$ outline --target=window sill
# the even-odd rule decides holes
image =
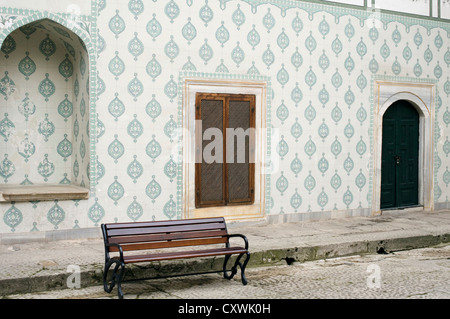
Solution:
[[[89,198],[89,189],[78,186],[69,184],[34,184],[32,185],[0,185],[0,202],[12,202],[35,201],[65,200],[80,200]]]

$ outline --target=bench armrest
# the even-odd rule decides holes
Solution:
[[[245,244],[245,249],[248,250],[248,242],[247,237],[241,234],[229,234],[227,235],[228,239],[232,237],[240,237],[244,240]],[[226,244],[229,245],[229,242]]]
[[[120,260],[123,261],[123,250],[120,244],[114,243],[105,243],[105,248],[111,247],[113,246],[118,248],[120,256]]]

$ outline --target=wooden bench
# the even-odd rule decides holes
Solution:
[[[181,220],[101,224],[104,239],[105,253],[105,265],[103,277],[104,289],[109,294],[117,283],[118,297],[123,298],[121,286],[126,264],[200,257],[219,256],[225,256],[222,270],[213,272],[223,272],[226,279],[231,279],[237,272],[237,266],[241,268],[241,281],[246,286],[245,269],[250,257],[247,238],[240,234],[228,234],[224,218],[214,218],[190,219]],[[244,241],[244,247],[230,247],[230,237],[241,237]],[[231,255],[238,255],[231,270],[226,269],[227,263]],[[200,249],[195,249],[187,246],[203,246],[205,245],[216,245],[213,249],[211,246]],[[114,264],[112,271],[111,280],[107,280],[109,269]],[[138,250],[151,250],[150,253],[136,254]],[[242,256],[246,255],[244,262],[240,262]],[[116,256],[110,256],[114,251]],[[170,248],[167,252],[164,248]],[[155,248],[159,251],[151,251]],[[180,247],[189,247],[187,249]]]

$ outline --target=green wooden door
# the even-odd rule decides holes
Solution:
[[[381,176],[381,194],[380,207],[381,209],[411,206],[418,205],[418,164],[419,142],[419,115],[415,109],[409,102],[401,100],[393,103],[385,113],[383,117],[382,159]]]

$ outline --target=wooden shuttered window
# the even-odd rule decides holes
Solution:
[[[196,153],[195,176],[195,187],[196,193],[195,204],[197,208],[204,207],[253,204],[254,200],[254,164],[255,144],[254,140],[255,116],[255,95],[206,93],[196,93]],[[211,132],[220,132],[220,134],[211,134]]]

